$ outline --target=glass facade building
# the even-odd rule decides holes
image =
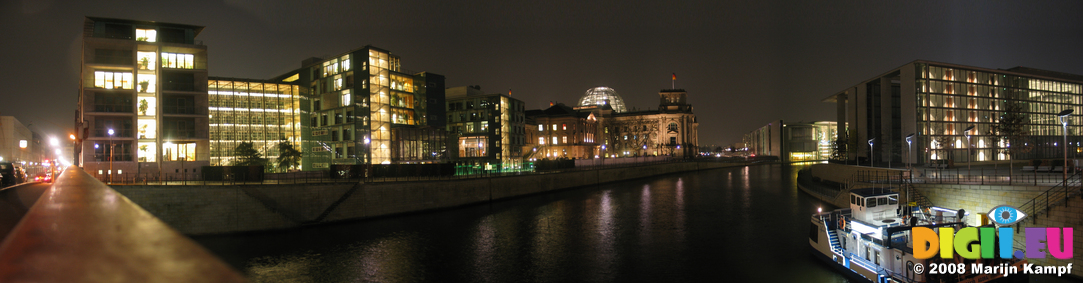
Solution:
[[[446,135],[442,132],[434,133],[430,130],[427,108],[434,103],[430,99],[443,103],[443,89],[436,90],[433,97],[429,97],[428,84],[443,86],[443,76],[427,73],[412,73],[402,69],[400,58],[385,50],[370,46],[366,46],[328,59],[316,58],[304,61],[302,68],[275,79],[309,88],[307,98],[310,103],[300,110],[310,112],[309,120],[301,122],[312,129],[310,134],[304,137],[303,145],[306,158],[306,169],[326,169],[332,164],[369,164],[422,163],[435,161],[443,151],[442,145],[432,144]],[[421,140],[417,143],[412,142],[413,137]],[[401,132],[401,137],[394,136]]]
[[[244,80],[211,77],[208,82],[209,105],[210,165],[215,166],[231,166],[236,157],[233,150],[242,142],[251,142],[256,150],[266,159],[271,160],[279,158],[279,142],[289,142],[301,151],[302,132],[307,132],[308,128],[303,126],[303,122],[308,120],[309,113],[302,111],[302,100],[307,105],[308,98],[302,95],[302,88],[298,85],[251,80]],[[277,167],[272,161],[269,167]]]
[[[905,162],[907,154],[917,163],[934,163],[1020,159],[1062,159],[1064,146],[1068,146],[1069,158],[1073,158],[1082,152],[1079,138],[1082,120],[1077,116],[1070,117],[1068,123],[1068,145],[1063,144],[1063,127],[1056,114],[1064,110],[1083,111],[1083,76],[1019,67],[1008,69],[993,69],[925,61],[915,61],[828,97],[823,101],[836,103],[841,126],[849,120],[848,159],[855,160],[873,156],[875,160]],[[1023,118],[1022,127],[1028,134],[1014,144],[994,131],[1002,117],[1018,116]],[[905,135],[915,134],[912,145],[907,145]],[[867,139],[874,139],[875,146],[870,150]],[[1001,149],[1012,149],[1016,152],[1008,155]]]

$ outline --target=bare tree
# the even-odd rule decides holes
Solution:
[[[1023,112],[1024,108],[1022,103],[1011,101],[1005,101],[1004,106],[1005,111],[999,118],[998,123],[992,126],[989,133],[997,138],[996,147],[999,153],[1003,153],[1009,157],[1009,161],[1010,170],[1014,169],[1013,162],[1018,154],[1024,154],[1032,150],[1033,146],[1028,144],[1026,140],[1029,134],[1028,130],[1029,126],[1029,117]],[[1000,141],[1005,141],[1008,145],[1000,149],[999,145]]]

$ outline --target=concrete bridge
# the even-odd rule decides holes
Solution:
[[[74,166],[66,169],[52,185],[36,183],[15,186],[0,190],[0,228],[6,233],[0,245],[0,282],[246,282],[242,275],[202,247],[138,206],[119,193]]]

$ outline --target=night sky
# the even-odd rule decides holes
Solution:
[[[834,120],[834,105],[819,101],[831,94],[916,59],[930,60],[989,68],[1029,67],[1083,75],[1083,1],[829,1],[777,1],[652,1],[612,1],[608,2],[568,1],[288,1],[179,1],[168,5],[150,1],[3,1],[0,5],[0,24],[5,32],[0,49],[0,115],[13,116],[43,135],[66,136],[73,123],[78,94],[80,38],[85,15],[206,26],[198,38],[208,46],[210,76],[266,79],[297,68],[306,57],[335,55],[369,44],[401,56],[404,69],[446,75],[448,86],[479,85],[488,93],[513,91],[513,96],[525,101],[528,109],[545,108],[550,100],[573,105],[586,90],[599,85],[615,88],[632,109],[657,108],[659,89],[670,88],[671,73],[677,73],[677,87],[685,89],[699,119],[700,145],[727,144],[740,141],[742,135],[779,118],[788,122]]]

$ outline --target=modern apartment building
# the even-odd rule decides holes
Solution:
[[[303,133],[307,134],[310,128],[301,126],[305,121],[309,121],[309,113],[301,109],[308,106],[308,98],[301,92],[308,89],[294,84],[271,82],[273,81],[211,77],[208,82],[209,106],[210,166],[225,166],[232,165],[237,157],[234,150],[241,142],[251,142],[264,159],[274,161],[280,154],[278,143],[288,142],[300,151]],[[268,166],[279,171],[290,169],[303,170],[303,166],[292,168],[280,168],[272,162]]]
[[[1057,114],[1063,110],[1083,111],[1083,76],[1021,67],[1006,69],[994,69],[918,60],[893,69],[829,96],[823,101],[836,104],[839,132],[848,137],[847,160],[866,160],[871,156],[876,163],[889,162],[939,163],[944,162],[989,161],[1015,159],[1062,159],[1064,147],[1068,145],[1069,159],[1083,152],[1079,138],[1082,120],[1077,116],[1067,117],[1067,145],[1063,142],[1065,132]],[[1001,118],[1020,117],[1023,123],[1018,123],[1027,133],[1026,137],[1014,141],[996,133],[995,128]],[[1004,148],[1016,152],[1011,155],[1004,154]],[[915,134],[908,145],[906,137]]]
[[[197,173],[199,167],[209,164],[208,110],[207,99],[207,47],[194,38],[203,30],[201,26],[155,22],[87,17],[84,23],[80,88],[76,126],[78,130],[80,161],[87,172],[100,178],[113,174]]]
[[[449,135],[448,149],[452,160],[459,165],[488,170],[514,170],[523,168],[522,151],[525,142],[524,113],[525,107],[522,101],[505,94],[486,94],[480,90],[480,86],[463,86],[446,89],[447,131]]]

